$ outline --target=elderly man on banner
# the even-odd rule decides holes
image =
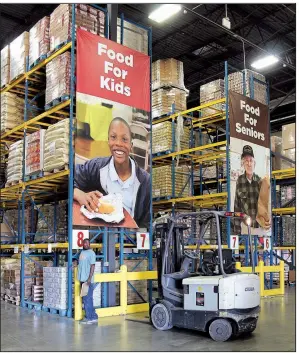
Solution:
[[[243,212],[250,216],[252,220],[252,234],[260,235],[265,232],[269,231],[271,224],[269,209],[270,193],[270,181],[268,175],[261,179],[254,171],[256,164],[253,150],[251,146],[245,145],[241,156],[242,164],[245,173],[239,176],[236,185],[236,189],[234,205],[234,212]],[[233,232],[238,235],[247,234],[247,229],[240,219],[235,219],[233,225]]]

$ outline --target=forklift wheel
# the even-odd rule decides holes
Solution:
[[[228,320],[224,319],[215,319],[211,324],[209,328],[209,333],[212,339],[216,341],[222,341],[222,342],[226,341],[231,337],[232,333],[232,327],[231,323]]]
[[[154,305],[151,312],[151,320],[154,327],[159,330],[167,330],[172,328],[171,314],[170,311],[163,302],[161,302]]]

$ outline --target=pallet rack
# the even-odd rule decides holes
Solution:
[[[172,193],[169,197],[163,198],[155,198],[153,204],[154,212],[169,212],[173,213],[177,210],[193,210],[197,208],[212,208],[230,210],[230,189],[229,140],[230,142],[228,107],[228,75],[229,69],[236,70],[225,61],[224,83],[225,81],[225,97],[182,112],[175,112],[174,106],[169,114],[157,118],[153,120],[153,125],[168,121],[172,123],[172,149],[163,154],[162,152],[153,156],[153,162],[154,166],[160,166],[167,165],[172,166]],[[191,186],[191,196],[182,198],[175,195],[175,175],[174,166],[178,162],[174,160],[179,156],[181,164],[188,164],[190,172],[189,178]],[[185,125],[189,126],[190,132],[190,148],[179,151],[175,151],[174,146],[174,134],[175,130],[174,125],[178,117],[183,117]],[[270,265],[274,265],[274,257],[277,264],[277,251],[283,251],[288,250],[294,253],[295,246],[284,247],[272,241],[270,252],[264,251],[262,247],[258,244],[258,236],[254,236],[255,262],[257,266],[260,256],[265,261],[269,258]],[[226,176],[220,173],[217,165],[216,170],[216,178],[205,181],[203,177],[203,165],[207,162],[213,162],[215,165],[217,161],[226,161]],[[272,171],[272,192],[275,190],[277,181],[283,181],[295,177],[295,168],[284,170]],[[247,237],[240,236],[240,249],[245,257],[245,266],[247,266],[249,259],[249,246]],[[295,208],[274,208],[272,212],[275,225],[277,215],[289,215],[295,213]],[[254,81],[261,83],[267,87],[267,101],[269,104],[269,94],[268,85],[257,79],[251,74],[249,79],[250,83],[250,98],[254,99]],[[195,178],[195,169],[199,167],[199,193],[194,193]],[[209,135],[209,139],[213,133],[213,140],[207,144],[202,145],[202,133],[204,132]],[[206,108],[214,109],[215,113],[204,116],[201,112]],[[195,147],[193,135],[195,133],[199,134],[200,142],[199,146]],[[273,234],[271,240],[276,240],[277,227],[274,227]],[[273,284],[273,275],[271,272],[270,277],[270,284],[265,283],[272,288]],[[230,236],[230,223],[227,221],[226,232]],[[225,109],[221,110],[214,108],[220,104],[225,105]],[[213,248],[215,246],[201,245],[201,249]],[[243,91],[245,95],[245,89],[244,74],[243,75]],[[226,192],[222,191],[223,183],[226,183]],[[209,193],[212,186],[217,192]],[[230,237],[227,237],[227,245],[230,246]],[[208,194],[203,194],[203,187],[207,190]],[[224,140],[219,137],[224,135]],[[190,249],[195,247],[189,245]],[[221,150],[221,148],[225,147],[225,150]]]
[[[64,118],[69,118],[69,162],[68,169],[26,182],[25,177],[24,160],[23,164],[23,178],[21,182],[13,186],[0,189],[1,195],[0,205],[3,210],[18,208],[18,230],[15,230],[17,234],[15,244],[1,244],[1,257],[13,254],[12,252],[21,252],[21,306],[72,317],[73,311],[72,287],[73,279],[72,260],[78,257],[78,252],[74,251],[72,245],[72,211],[74,168],[74,142],[73,135],[75,124],[75,102],[76,98],[75,83],[76,78],[75,65],[75,50],[76,46],[75,25],[75,5],[72,4],[72,23],[70,40],[57,48],[47,58],[42,60],[35,66],[31,68],[27,64],[27,71],[22,75],[2,89],[1,93],[12,92],[25,97],[24,122],[1,135],[1,141],[11,143],[24,138],[24,147],[27,134],[49,126],[48,117],[57,120]],[[25,300],[24,292],[25,268],[25,258],[38,264],[32,257],[43,257],[53,259],[53,265],[57,266],[57,254],[62,251],[67,255],[68,273],[68,305],[65,311],[43,307],[41,303]],[[51,243],[31,243],[26,236],[24,219],[25,213],[25,204],[28,203],[40,213],[40,206],[47,202],[56,205],[57,199],[67,198],[68,214],[67,237],[65,242],[56,242],[56,226],[54,226],[53,239]],[[59,55],[67,51],[71,51],[71,89],[70,96],[64,101],[28,120],[28,111],[31,101],[44,94],[44,90],[41,89],[45,82],[43,70],[47,64]],[[114,228],[100,227],[98,228],[90,228],[89,232],[91,241],[91,246],[97,253],[97,259],[102,261],[104,274],[109,272],[108,262],[111,255],[111,250],[118,250],[120,266],[124,263],[125,258],[136,258],[136,253],[128,254],[124,252],[125,248],[136,248],[135,232],[122,228]],[[124,21],[146,30],[148,34],[148,54],[151,58],[151,30],[125,18],[122,13],[121,18],[121,44],[123,44],[124,36]],[[139,252],[140,264],[143,259],[148,259],[148,267],[150,271],[153,267],[152,232],[150,228],[150,250]],[[102,307],[109,307],[108,300],[107,283],[102,283]],[[109,37],[108,11],[96,5],[91,5],[105,12],[105,38]],[[149,301],[151,301],[152,281],[149,281]],[[54,211],[54,225],[56,225],[56,216]]]

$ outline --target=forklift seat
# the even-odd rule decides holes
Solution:
[[[181,267],[181,271],[168,274],[163,275],[167,278],[171,278],[175,280],[182,280],[186,278],[190,277],[189,268],[189,266],[192,261],[190,258],[186,257],[185,258]]]

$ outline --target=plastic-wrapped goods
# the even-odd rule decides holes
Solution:
[[[72,24],[72,4],[61,4],[53,11],[50,17],[50,50],[54,49],[62,43],[71,40]],[[105,13],[102,11],[94,8],[85,4],[76,4],[76,10],[75,29],[80,28],[92,33],[104,36],[105,26]]]
[[[179,112],[183,111],[187,109],[186,98],[187,95],[185,91],[177,88],[162,88],[152,92],[152,117],[155,118],[167,114],[172,113],[174,107],[174,112]]]
[[[44,141],[45,130],[41,129],[27,136],[25,140],[25,175],[30,175],[39,172],[43,171]]]
[[[176,129],[178,128],[176,123],[174,123],[174,131],[172,131],[172,122],[164,122],[153,125],[152,132],[152,153],[155,154],[161,152],[172,151],[173,145],[174,147],[174,151],[179,151],[189,149],[189,142],[190,132],[188,127],[184,126],[182,130]],[[174,144],[173,143],[174,139]]]
[[[23,150],[23,140],[20,140],[10,145],[9,150],[7,168],[7,180],[6,185],[10,185],[12,183],[17,183],[22,180],[22,172]]]
[[[125,46],[148,55],[148,31],[129,22],[124,20],[123,23],[123,43],[121,43],[121,25],[122,21],[119,17],[117,20],[117,42]]]
[[[200,105],[206,104],[213,101],[224,98],[225,97],[224,86],[224,80],[220,79],[213,81],[200,86]],[[223,102],[221,103],[217,103],[210,107],[202,109],[201,114],[202,117],[215,114],[219,112],[216,111],[223,111],[225,108],[225,103]]]
[[[43,306],[58,309],[67,309],[68,287],[68,272],[67,267],[43,267],[43,290],[44,288],[43,296]]]
[[[282,138],[277,136],[271,136],[271,151],[273,152],[281,155],[282,153]],[[272,171],[281,170],[282,158],[279,156],[273,156],[272,159]]]
[[[293,124],[283,125],[282,128],[282,148],[283,150],[294,149],[296,146],[296,142],[295,135],[296,127],[295,123],[291,123]]]
[[[69,52],[65,52],[55,58],[50,62],[46,66],[46,86],[45,101],[46,105],[52,102],[52,101],[65,95],[70,95],[71,70],[71,56]]]
[[[295,184],[291,185],[288,185],[280,186],[281,198],[281,204],[283,208],[287,203],[287,206],[285,207],[292,207],[296,206],[296,201],[294,200],[294,201],[290,203],[291,199],[292,201],[296,196],[296,188]]]
[[[281,159],[281,168],[282,170],[287,169],[295,168],[296,153],[296,149],[294,149],[296,148],[290,149],[284,150],[282,151],[282,155],[291,160],[295,162],[290,162],[284,159]]]
[[[1,187],[2,189],[6,182],[7,166],[6,159],[7,157],[8,147],[5,142],[1,142],[0,147],[0,189]]]
[[[30,46],[29,55],[29,67],[38,59],[42,56],[46,56],[50,49],[50,38],[49,31],[50,21],[50,17],[45,16],[32,27],[29,32],[29,42]]]
[[[163,59],[155,61],[152,66],[152,89],[155,90],[162,87],[175,87],[184,90],[186,90],[184,83],[184,75],[183,62],[177,60],[172,58],[168,59]]]
[[[186,197],[190,195],[190,180],[189,178],[190,172],[187,166],[183,166],[175,167],[174,172],[175,187],[174,196],[172,194],[172,166],[162,166],[153,168],[152,172],[153,186],[153,191],[152,193],[154,198],[169,197],[173,197],[177,198]]]
[[[294,216],[282,216],[282,227],[279,234],[280,242],[281,246],[295,246],[296,244],[296,217]]]
[[[38,212],[38,218],[36,232],[34,239],[34,243],[53,242],[54,240],[54,205],[50,204],[46,204],[41,206],[40,205]]]
[[[44,171],[52,171],[55,169],[61,169],[69,163],[69,119],[67,118],[55,124],[50,126],[47,130],[45,134],[44,155]]]
[[[235,92],[248,97],[251,97],[251,91],[252,91],[254,97],[251,98],[263,104],[268,104],[267,99],[267,88],[265,76],[256,72],[246,69],[241,72],[232,73],[228,75],[228,89]],[[251,76],[252,77],[262,82],[259,82],[255,80],[251,80]],[[243,92],[245,88],[245,93]],[[261,83],[264,82],[265,84]]]
[[[29,32],[23,32],[20,36],[10,43],[10,81],[11,81],[16,78],[20,75],[26,72],[26,58],[29,54]]]
[[[67,206],[68,201],[66,200],[61,200],[63,201],[59,201],[56,207],[57,208],[56,213],[57,222],[56,237],[56,242],[66,242],[67,240],[68,231],[67,224],[68,219]]]
[[[6,92],[1,94],[1,131],[2,133],[15,127],[23,123],[24,121],[24,99],[17,96],[15,93]]]
[[[8,84],[10,80],[10,45],[6,46],[1,50],[1,87],[2,87]]]

